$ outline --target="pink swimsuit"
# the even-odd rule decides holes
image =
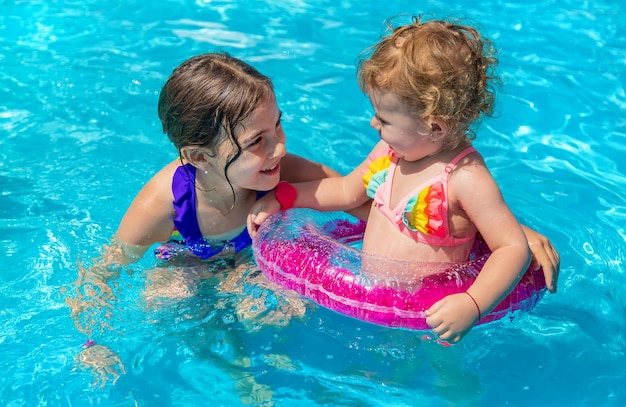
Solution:
[[[363,180],[368,196],[374,199],[374,205],[404,234],[419,242],[435,246],[457,246],[472,240],[476,235],[459,238],[450,235],[448,221],[448,209],[447,188],[449,174],[453,171],[460,160],[469,154],[476,151],[474,147],[468,147],[459,153],[445,168],[441,175],[435,177],[414,189],[401,200],[394,208],[390,207],[392,184],[398,159],[390,148],[379,149],[372,152],[368,158],[369,167],[363,176]]]

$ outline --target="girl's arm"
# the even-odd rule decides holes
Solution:
[[[527,240],[521,227],[503,199],[500,190],[486,167],[480,163],[473,163],[460,168],[453,174],[450,180],[449,190],[453,190],[455,199],[469,219],[478,230],[489,247],[492,253],[474,282],[467,292],[448,296],[433,305],[427,312],[427,322],[441,339],[454,343],[459,341],[471,328],[478,318],[487,314],[512,290],[527,268],[531,258]]]
[[[68,299],[71,315],[78,329],[90,338],[106,330],[107,326],[106,316],[109,312],[115,299],[110,281],[118,277],[122,267],[137,261],[141,258],[149,246],[157,242],[167,240],[173,229],[171,181],[172,171],[169,165],[150,180],[142,189],[130,205],[109,245],[104,246],[100,255],[91,265],[79,265],[78,276],[75,282],[76,296]]]
[[[136,247],[135,251],[142,247],[146,249],[154,243],[167,241],[174,229],[173,219],[174,215],[172,186],[171,186],[173,174],[179,163],[173,162],[158,173],[141,189],[128,208],[119,225],[115,235],[116,240],[123,244]]]
[[[101,255],[90,265],[79,265],[77,280],[73,284],[76,296],[68,296],[66,300],[71,312],[71,317],[79,331],[85,334],[88,339],[83,349],[77,356],[80,366],[94,371],[95,381],[104,387],[111,376],[114,384],[122,374],[126,373],[124,365],[118,355],[106,346],[95,342],[105,333],[113,329],[109,322],[116,299],[114,294],[112,281],[118,277],[123,267],[140,259],[150,245],[159,241],[164,241],[168,239],[174,227],[173,223],[171,183],[173,172],[179,163],[175,162],[166,167],[152,178],[137,195],[126,212],[110,244],[104,246]]]

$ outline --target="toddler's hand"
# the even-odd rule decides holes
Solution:
[[[426,321],[433,331],[440,339],[453,344],[459,342],[467,332],[469,332],[478,318],[478,314],[475,305],[470,297],[464,293],[458,293],[446,297],[432,305],[429,309],[425,311],[427,317]]]
[[[533,257],[531,267],[536,270],[537,268],[542,267],[545,279],[546,286],[551,293],[555,293],[557,290],[557,285],[560,268],[560,256],[548,238],[523,225],[521,225],[526,235],[531,252]]]
[[[247,224],[248,232],[252,238],[255,236],[260,225],[270,216],[280,211],[281,209],[281,204],[276,199],[274,192],[270,192],[255,203],[250,210],[247,220]]]

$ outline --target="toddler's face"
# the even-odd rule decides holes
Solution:
[[[371,91],[368,96],[375,112],[374,117],[370,120],[370,125],[379,132],[380,138],[388,144],[397,156],[407,161],[415,161],[437,152],[439,148],[439,143],[433,143],[430,138],[432,131],[431,127],[423,120],[418,118],[411,110],[409,106],[393,93],[384,91]]]

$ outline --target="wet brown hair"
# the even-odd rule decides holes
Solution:
[[[455,148],[466,140],[476,138],[471,126],[482,116],[492,116],[495,97],[494,87],[500,83],[494,72],[498,62],[495,50],[490,40],[482,36],[475,28],[455,22],[440,20],[423,21],[420,17],[413,17],[411,23],[394,28],[388,23],[390,34],[382,38],[379,42],[362,53],[358,68],[358,80],[361,90],[365,93],[375,90],[392,92],[413,110],[418,118],[425,119],[432,116],[443,120],[450,128],[447,144],[449,148]]]
[[[271,80],[248,64],[225,53],[208,53],[192,57],[185,61],[174,70],[162,89],[158,103],[158,112],[164,131],[177,149],[187,146],[199,146],[208,148],[215,154],[222,141],[229,140],[233,147],[233,152],[229,157],[223,173],[228,181],[227,171],[229,167],[241,154],[241,147],[236,138],[235,128],[261,103],[270,99],[274,92]]]

